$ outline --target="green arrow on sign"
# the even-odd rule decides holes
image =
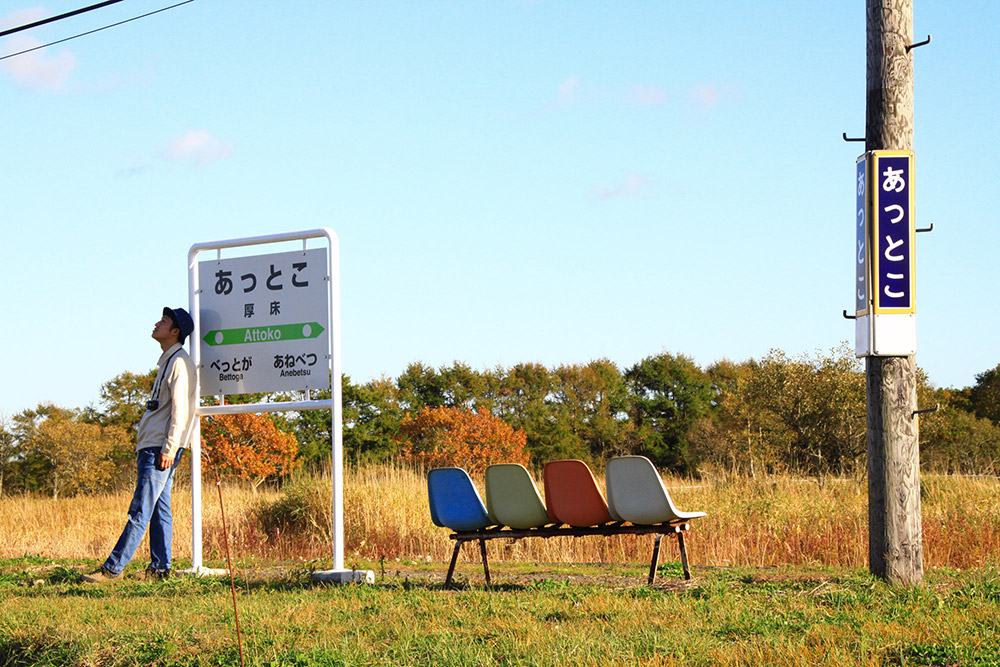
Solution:
[[[321,335],[325,329],[317,321],[307,323],[289,324],[270,326],[241,328],[209,331],[203,338],[204,342],[211,346],[283,341],[315,338]]]

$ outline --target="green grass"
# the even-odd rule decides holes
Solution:
[[[462,563],[454,591],[441,588],[446,564],[386,565],[383,577],[378,563],[360,564],[377,572],[376,585],[336,587],[310,584],[305,567],[259,563],[236,576],[246,662],[252,665],[681,665],[1000,665],[1000,571],[929,571],[922,587],[895,589],[871,578],[866,572],[839,568],[699,569],[690,583],[681,580],[676,563],[664,563],[656,586],[646,587],[644,568],[634,565],[494,565],[494,586],[487,588],[476,563]],[[91,563],[24,558],[0,561],[0,667],[28,665],[228,665],[239,664],[228,580],[179,577],[149,584],[132,578],[97,588],[75,583],[75,573]]]

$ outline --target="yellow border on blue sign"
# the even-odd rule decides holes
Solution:
[[[873,300],[871,304],[873,314],[908,314],[915,313],[915,226],[915,160],[913,151],[878,150],[869,152],[872,158],[869,165],[871,177],[869,183],[871,188],[870,207],[868,214],[871,233],[869,243],[871,247],[872,269],[868,276],[871,282],[870,291]],[[879,229],[879,219],[876,213],[879,207],[879,189],[876,185],[879,171],[879,158],[909,157],[909,176],[910,182],[908,186],[909,202],[909,281],[910,307],[904,308],[880,307],[881,292],[875,289],[875,282],[880,274],[878,249]]]

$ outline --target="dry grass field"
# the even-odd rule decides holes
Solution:
[[[790,478],[665,480],[680,507],[710,512],[688,535],[694,579],[683,581],[678,564],[665,561],[655,586],[644,584],[651,538],[492,541],[494,586],[484,586],[475,548],[466,550],[456,589],[444,590],[441,584],[452,544],[446,531],[430,524],[422,475],[402,467],[372,467],[348,471],[345,487],[347,563],[377,570],[374,586],[329,587],[309,582],[308,570],[329,566],[330,480],[304,477],[278,491],[254,492],[235,483],[223,486],[236,569],[236,601],[240,610],[245,664],[254,666],[413,665],[708,665],[1000,665],[1000,535],[1000,484],[994,479],[927,477],[922,484],[927,579],[920,587],[892,588],[866,573],[866,492],[858,481],[817,482]],[[124,494],[74,498],[6,497],[0,501],[0,667],[223,666],[241,664],[228,579],[179,577],[160,582],[144,582],[135,575],[146,564],[142,550],[122,580],[100,588],[80,584],[78,573],[99,563],[117,536],[129,498]],[[204,496],[206,564],[224,565],[223,537],[216,486],[208,484]],[[176,496],[176,553],[180,567],[190,558],[190,495],[181,487]],[[662,561],[676,560],[676,547],[668,543]]]
[[[694,566],[832,566],[864,568],[867,562],[867,500],[864,480],[829,480],[821,485],[814,480],[775,477],[769,478],[665,479],[679,508],[707,511],[710,516],[694,523],[688,539],[690,560]],[[406,467],[378,466],[345,471],[345,533],[347,558],[362,562],[447,561],[453,544],[445,531],[430,523],[423,475]],[[222,486],[233,557],[240,560],[322,561],[330,556],[330,478],[304,476],[279,490],[252,491],[248,486],[224,481]],[[51,499],[32,495],[0,498],[0,559],[30,555],[66,559],[103,559],[121,531],[129,493]],[[925,566],[964,569],[1000,564],[1000,483],[997,479],[927,476],[922,481],[922,498]],[[652,538],[624,536],[490,542],[491,561],[531,563],[641,563],[647,559]],[[205,561],[220,561],[225,555],[217,485],[206,480],[203,490]],[[185,483],[175,487],[175,557],[184,560],[191,558],[191,496]],[[665,544],[664,559],[676,558],[675,546]],[[476,559],[472,549],[463,558]],[[142,545],[137,560],[148,550]]]

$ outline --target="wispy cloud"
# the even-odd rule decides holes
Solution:
[[[572,75],[568,77],[557,86],[555,93],[548,105],[549,108],[565,108],[579,101],[582,91],[582,85],[578,75]]]
[[[667,103],[669,99],[665,90],[659,86],[653,85],[637,85],[631,87],[626,94],[626,98],[629,104],[636,106],[661,106]]]
[[[701,83],[694,86],[689,92],[689,98],[696,107],[702,111],[709,111],[717,107],[724,102],[735,101],[741,101],[743,97],[742,93],[739,89],[729,86],[723,86],[707,83]]]
[[[595,186],[593,189],[594,196],[601,200],[607,200],[621,197],[628,198],[633,197],[653,187],[655,183],[652,179],[633,173],[629,173],[623,181],[617,184],[610,186]]]
[[[0,30],[4,30],[32,23],[44,18],[46,14],[44,9],[40,7],[35,7],[15,11],[3,17],[0,17]]]
[[[62,90],[76,66],[76,59],[70,52],[64,50],[56,54],[50,54],[48,49],[40,49],[0,61],[0,71],[13,79],[16,83],[24,88],[44,92],[56,92]],[[17,33],[0,41],[0,55],[12,54],[42,46],[42,42],[29,35]],[[14,12],[0,19],[0,28],[10,28],[37,21],[47,14],[41,7]]]
[[[164,151],[163,157],[169,161],[188,162],[201,166],[230,157],[233,152],[233,147],[215,137],[208,130],[191,130],[173,139]]]
[[[170,162],[193,165],[199,167],[230,157],[234,152],[234,146],[220,140],[207,130],[190,130],[175,137],[163,147],[157,150],[135,155],[130,165],[118,171],[120,177],[135,177],[153,171],[158,163]]]

